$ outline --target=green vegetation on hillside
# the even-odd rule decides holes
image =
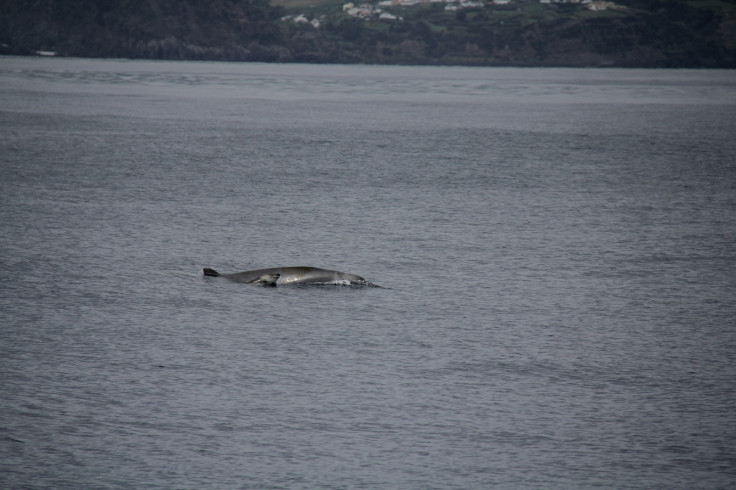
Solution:
[[[426,3],[414,5],[381,7],[397,19],[380,19],[378,13],[358,17],[343,11],[343,1],[302,2],[271,5],[265,0],[151,0],[144,2],[128,0],[0,0],[0,41],[4,53],[28,54],[41,50],[71,56],[337,63],[437,64],[532,66],[720,67],[736,67],[736,3],[728,0],[620,0],[599,11],[577,3],[542,3],[530,0],[518,0],[505,5],[487,3],[449,11],[446,3]]]
[[[121,0],[0,0],[0,40],[9,52],[26,53],[42,50],[54,51],[65,56],[176,59],[210,59],[235,60],[267,58],[271,57],[263,47],[278,45],[282,40],[282,33],[276,22],[283,14],[283,8],[270,6],[267,0],[205,0],[153,0],[147,1]]]

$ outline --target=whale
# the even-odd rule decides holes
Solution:
[[[220,273],[211,268],[203,268],[204,276],[221,277],[234,282],[252,284],[260,284],[269,286],[284,285],[317,284],[343,284],[374,285],[359,275],[339,271],[308,266],[294,266],[290,267],[280,267],[251,270],[233,273]]]

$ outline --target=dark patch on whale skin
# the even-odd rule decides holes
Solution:
[[[248,282],[250,284],[259,284],[268,287],[276,287],[280,274],[274,273],[269,274],[265,274],[255,279]]]

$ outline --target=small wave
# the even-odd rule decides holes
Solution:
[[[384,287],[366,280],[362,280],[364,281],[355,281],[353,284],[355,285],[369,287],[378,288],[382,288]]]
[[[329,285],[348,286],[352,285],[351,281],[347,280],[335,280],[337,281],[332,281],[324,283],[324,284]]]
[[[351,280],[337,280],[333,281],[316,283],[312,283],[311,285],[326,286],[354,286],[371,287],[382,288],[382,286],[373,283],[369,281],[363,280],[349,281]]]

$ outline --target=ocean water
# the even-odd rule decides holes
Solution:
[[[736,79],[734,71],[535,69],[282,65],[25,58],[0,58],[0,488],[387,488],[418,489],[525,488],[733,488],[736,484]],[[384,287],[320,286],[263,288],[202,276],[203,266],[227,272],[290,265],[312,265],[356,273]]]

